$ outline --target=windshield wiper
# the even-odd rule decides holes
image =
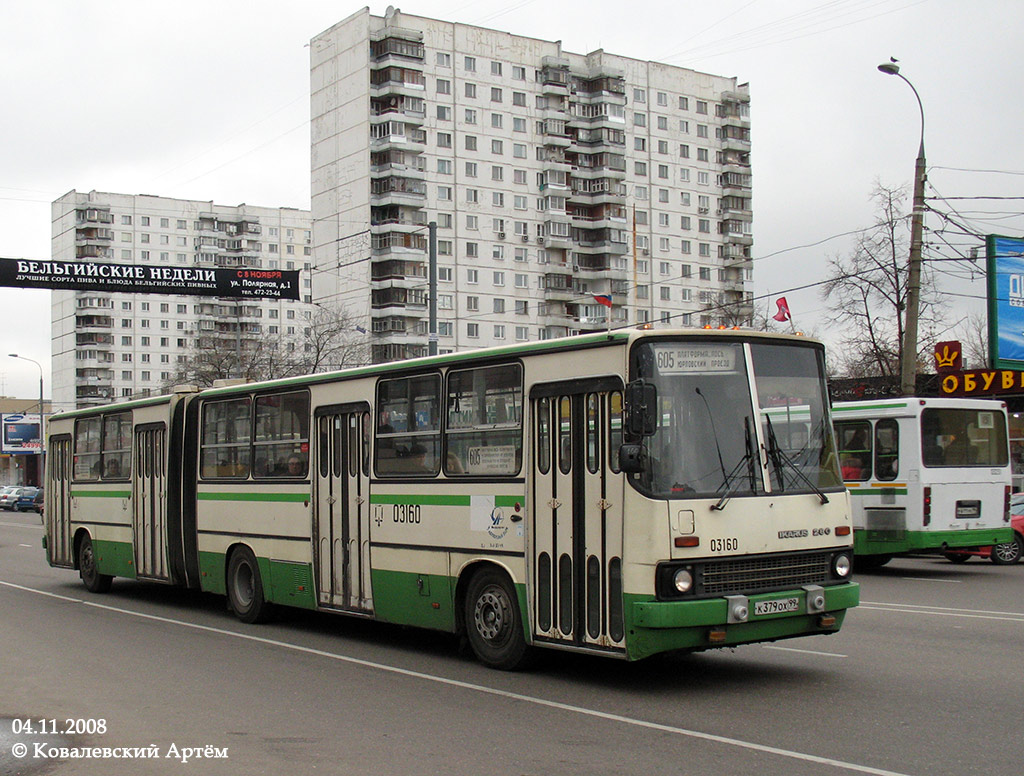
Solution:
[[[796,476],[818,496],[822,505],[829,503],[829,499],[821,489],[811,482],[796,463],[787,456],[778,443],[770,417],[765,416],[768,441],[768,455],[771,462],[782,491],[785,492],[785,485],[783,464],[787,465]]]
[[[726,480],[723,486],[727,489],[716,504],[712,505],[711,509],[718,511],[723,510],[727,502],[738,489],[730,484],[739,482],[738,474],[743,464],[747,463],[747,470],[751,492],[756,491],[756,474],[750,429],[750,417],[744,417],[745,454],[741,458],[731,472],[726,476]]]

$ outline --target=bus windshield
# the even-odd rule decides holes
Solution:
[[[635,376],[654,384],[658,392],[657,430],[647,441],[648,465],[635,483],[642,492],[657,498],[725,498],[766,493],[820,493],[820,489],[841,487],[825,398],[823,360],[815,347],[785,344],[657,340],[639,345],[634,352]]]

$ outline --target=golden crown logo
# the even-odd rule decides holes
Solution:
[[[941,350],[935,350],[935,357],[938,368],[951,368],[955,367],[958,358],[960,354],[958,350],[951,349],[947,343]]]

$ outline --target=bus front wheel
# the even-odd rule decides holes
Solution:
[[[525,639],[521,614],[514,588],[506,575],[497,569],[489,568],[476,573],[471,580],[466,594],[464,615],[468,639],[475,655],[484,665],[503,670],[514,670],[526,662],[529,648]]]
[[[96,565],[96,558],[90,536],[86,534],[81,539],[78,549],[78,563],[82,582],[91,593],[107,593],[111,588],[113,577],[99,572]]]
[[[257,561],[251,550],[246,547],[240,547],[231,554],[227,574],[227,589],[230,608],[238,619],[247,623],[258,623],[266,620],[269,614],[270,605],[264,599],[261,577]]]

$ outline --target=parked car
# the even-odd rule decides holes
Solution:
[[[44,505],[44,489],[39,488],[36,493],[33,502],[33,507],[36,512],[43,515]]]
[[[17,499],[24,488],[17,486],[11,486],[4,488],[0,494],[0,509],[11,511]]]
[[[34,487],[22,487],[13,504],[13,509],[18,512],[35,510],[35,496],[41,489]]]
[[[945,553],[945,557],[952,562],[957,563],[965,562],[972,557],[988,558],[994,563],[1001,565],[1009,565],[1018,563],[1024,555],[1024,492],[1011,495],[1011,517],[1010,524],[1014,531],[1014,541],[992,546],[969,548],[959,548]]]

